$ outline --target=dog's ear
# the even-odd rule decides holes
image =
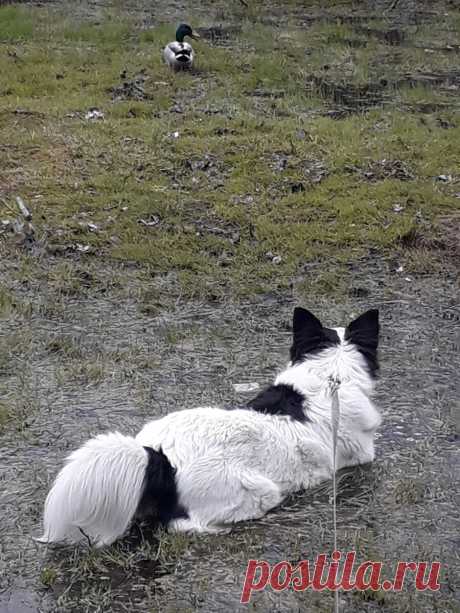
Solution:
[[[307,339],[316,337],[321,334],[323,327],[321,322],[309,311],[301,307],[295,307],[293,315],[293,344],[299,344]]]
[[[357,345],[367,346],[376,349],[378,345],[379,335],[379,311],[376,309],[371,309],[352,321],[346,328],[344,338]]]
[[[365,358],[371,374],[375,375],[378,369],[377,351],[379,339],[379,333],[380,329],[379,320],[379,311],[376,309],[371,309],[360,316],[349,324],[345,330],[344,339],[354,344]]]
[[[316,352],[339,342],[339,339],[335,331],[324,328],[321,322],[309,311],[300,307],[295,307],[293,317],[293,343],[290,351],[291,361],[294,362],[301,360],[306,354]]]

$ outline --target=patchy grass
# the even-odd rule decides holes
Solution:
[[[123,587],[131,582],[135,583],[135,599],[152,597],[152,587],[148,584],[161,566],[163,574],[175,567],[176,560],[184,553],[194,538],[180,534],[174,535],[159,531],[146,538],[139,527],[132,531],[131,538],[103,550],[90,550],[84,547],[74,548],[71,552],[67,548],[61,556],[55,556],[52,566],[43,567],[40,576],[42,585],[52,591],[56,598],[59,606],[70,611],[77,611],[80,605],[83,592],[87,608],[91,610],[103,607],[123,606],[125,596]]]
[[[33,209],[38,231],[48,249],[63,253],[82,248],[92,257],[139,263],[151,277],[173,271],[175,296],[220,299],[229,293],[245,296],[269,289],[286,289],[310,262],[333,262],[340,276],[346,263],[366,254],[371,246],[393,256],[400,238],[414,227],[420,214],[431,225],[438,215],[452,211],[458,204],[450,187],[435,183],[436,175],[452,175],[457,182],[459,125],[455,118],[455,53],[426,52],[420,47],[428,30],[407,29],[401,37],[386,33],[384,22],[371,20],[367,26],[318,20],[301,29],[294,21],[283,26],[278,35],[251,11],[223,48],[206,38],[196,44],[197,70],[190,74],[172,76],[161,63],[160,47],[172,37],[172,27],[164,24],[140,32],[133,18],[108,12],[101,22],[81,21],[52,10],[10,6],[1,8],[1,39],[8,42],[0,56],[2,111],[0,118],[3,164],[0,172],[6,203],[20,193]],[[412,170],[409,181],[391,175],[369,182],[350,171],[383,160],[401,161]],[[72,273],[66,261],[55,269],[49,283],[65,293],[79,293],[90,282]],[[404,79],[420,73],[436,73],[439,77],[405,85]],[[94,106],[105,114],[102,121],[85,120],[85,113]],[[140,86],[134,99],[129,84],[137,77]],[[341,120],[328,115],[333,110],[346,113]],[[439,17],[439,27],[451,31],[446,19]]]
[[[33,16],[30,10],[22,9],[16,6],[3,6],[1,9],[0,32],[0,41],[16,42],[31,38],[33,35]]]

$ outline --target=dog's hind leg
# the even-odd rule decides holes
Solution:
[[[283,501],[283,496],[279,487],[273,481],[259,474],[244,472],[234,476],[232,480],[233,500],[216,508],[215,503],[212,508],[204,506],[196,509],[189,509],[189,518],[181,518],[174,520],[168,524],[168,529],[177,532],[216,533],[228,532],[233,524],[241,521],[260,518],[265,515],[267,511],[279,505]]]
[[[253,518],[262,517],[268,511],[281,503],[284,497],[279,486],[274,482],[266,477],[257,473],[250,473],[246,472],[241,475],[241,485],[249,497],[241,509],[242,514],[246,511],[251,513],[249,518]],[[240,519],[235,520],[240,522]]]
[[[246,520],[255,519],[262,517],[271,509],[279,505],[282,501],[284,497],[276,483],[265,477],[257,473],[251,472],[243,472],[236,477],[239,488],[233,502],[217,510],[209,523],[212,526],[223,526]]]

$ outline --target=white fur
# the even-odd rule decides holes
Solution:
[[[169,66],[175,70],[187,69],[192,67],[194,60],[194,54],[192,46],[188,43],[184,42],[180,43],[180,42],[175,41],[170,43],[164,48],[163,53],[163,57],[165,61]],[[189,61],[184,63],[185,62],[180,62],[176,57],[184,51],[189,51]]]
[[[178,411],[146,424],[135,439],[115,434],[97,436],[69,457],[69,462],[58,476],[45,504],[45,542],[80,538],[79,527],[100,545],[112,542],[123,534],[133,518],[141,496],[144,471],[148,457],[143,447],[161,448],[177,471],[176,477],[180,503],[188,511],[188,519],[174,519],[168,527],[180,531],[215,532],[227,529],[235,522],[261,517],[270,509],[277,506],[290,493],[314,486],[332,476],[331,396],[328,391],[328,377],[333,374],[342,382],[338,393],[341,413],[337,455],[337,468],[368,462],[374,459],[374,434],[382,419],[370,400],[373,384],[360,353],[353,345],[343,340],[343,329],[336,329],[342,343],[294,365],[290,364],[276,379],[275,383],[289,384],[306,397],[305,409],[308,420],[302,423],[287,416],[268,415],[243,408],[231,411],[210,407]]]
[[[82,530],[96,547],[110,544],[125,532],[134,515],[140,500],[145,472],[148,461],[147,452],[132,438],[116,432],[97,436],[69,456],[66,464],[57,477],[46,499],[44,515],[44,533],[40,542],[51,542],[65,540],[76,541],[82,538]]]

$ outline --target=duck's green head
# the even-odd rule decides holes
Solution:
[[[200,38],[199,34],[193,31],[191,27],[189,25],[185,24],[181,24],[177,29],[176,34],[176,41],[182,43],[184,40],[185,36],[188,36],[194,39]]]

